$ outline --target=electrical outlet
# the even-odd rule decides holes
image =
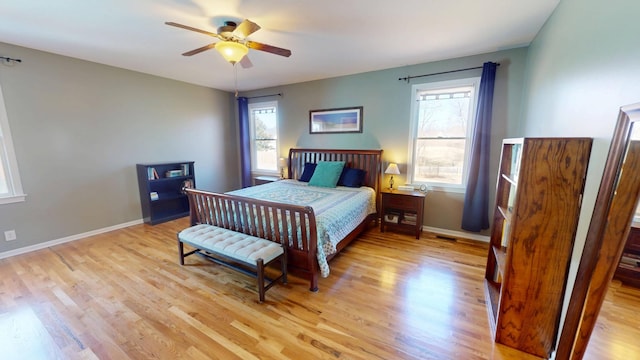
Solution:
[[[9,230],[4,232],[5,240],[7,241],[11,241],[16,240],[17,236],[16,235],[16,231],[14,230]]]

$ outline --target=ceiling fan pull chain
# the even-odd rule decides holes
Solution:
[[[232,65],[234,69],[234,76],[235,94],[236,99],[238,96],[237,76],[237,68],[235,63]]]

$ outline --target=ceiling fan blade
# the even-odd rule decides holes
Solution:
[[[166,25],[168,25],[188,30],[208,35],[213,37],[220,38],[220,36],[216,33],[211,32],[199,29],[185,25],[173,22],[165,22]]]
[[[253,65],[251,61],[248,56],[249,55],[245,55],[240,61],[240,65],[245,69],[253,67]]]
[[[248,37],[248,36],[261,28],[260,26],[247,19],[246,19],[238,25],[232,33],[235,36],[241,39]]]
[[[215,47],[215,43],[211,43],[202,47],[186,52],[181,55],[186,56],[191,56],[202,52],[213,48]]]
[[[287,49],[277,47],[257,42],[250,41],[246,41],[246,46],[252,49],[263,51],[271,53],[282,56],[288,57],[291,55],[291,51]]]

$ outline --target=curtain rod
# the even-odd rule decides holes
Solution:
[[[282,96],[282,93],[276,93],[278,94],[263,95],[259,96],[247,97],[247,99],[252,99],[265,97],[278,96]]]
[[[15,62],[13,63],[17,62],[19,63],[23,61],[21,59],[17,59],[1,56],[0,57],[0,58],[8,63]]]
[[[461,69],[447,71],[435,73],[427,74],[413,76],[409,76],[402,78],[397,79],[399,80],[403,80],[407,82],[408,84],[411,79],[416,78],[431,76],[445,74],[458,72],[471,70],[478,69],[482,69],[483,67],[484,66],[480,66],[476,67],[473,67]],[[500,66],[499,62],[498,64],[497,62],[496,66]]]

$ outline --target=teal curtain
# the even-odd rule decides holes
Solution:
[[[470,169],[465,196],[461,228],[465,230],[476,232],[489,228],[489,171],[491,136],[491,127],[493,96],[497,63],[485,62],[483,67],[478,95],[478,102],[474,130],[472,137]]]

